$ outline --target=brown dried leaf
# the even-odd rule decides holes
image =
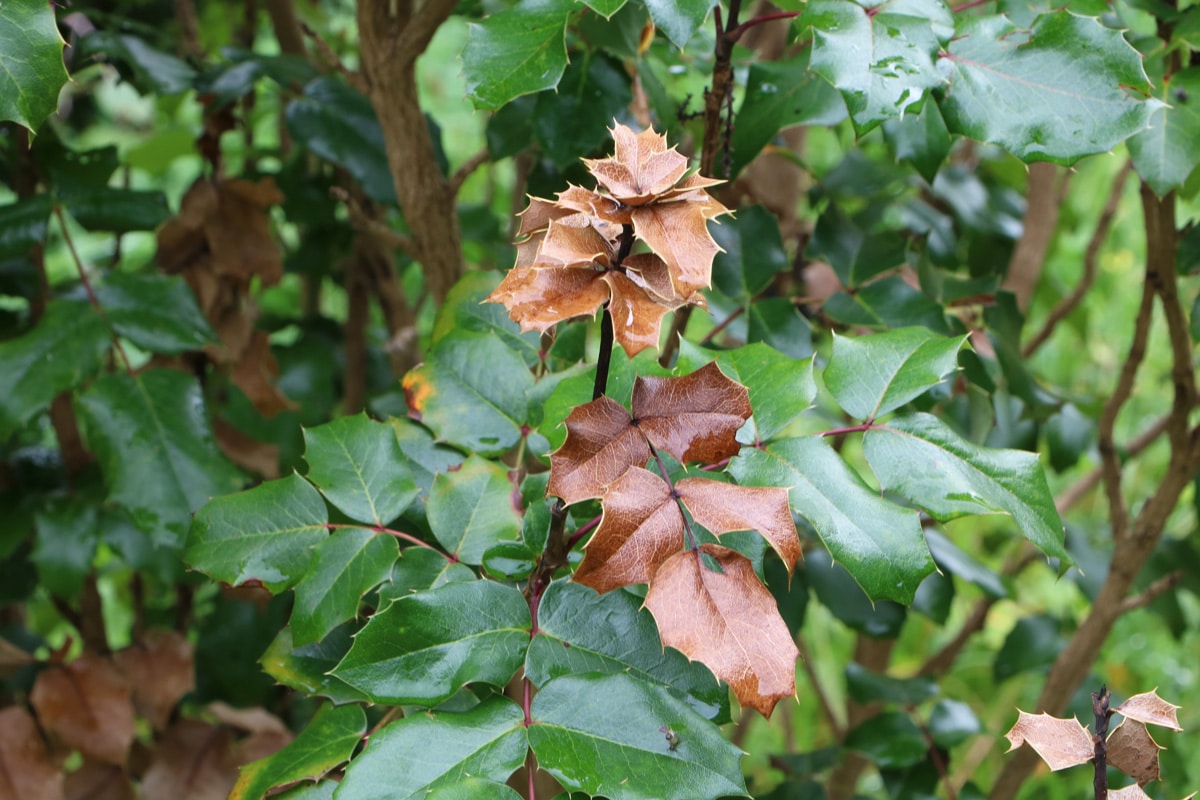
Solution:
[[[650,457],[650,449],[643,434],[632,425],[627,410],[606,395],[592,402],[576,407],[565,420],[567,435],[563,445],[551,454],[551,475],[546,494],[560,497],[568,505],[604,495],[606,487],[632,466],[643,466]]]
[[[296,409],[297,405],[282,392],[274,382],[279,373],[278,362],[270,350],[269,335],[264,331],[255,329],[247,346],[234,366],[231,375],[232,381],[243,391],[259,413],[268,418],[282,411]]]
[[[289,735],[289,731],[285,723],[275,715],[261,707],[237,708],[220,701],[213,701],[206,706],[206,710],[216,719],[227,726],[253,734],[280,734]]]
[[[38,675],[29,699],[43,728],[67,745],[82,752],[85,757],[111,764],[125,764],[134,735],[134,711],[130,689],[121,675],[108,659],[94,653],[85,653],[70,664],[50,667]]]
[[[701,661],[732,687],[740,703],[769,716],[778,700],[795,694],[795,666],[798,650],[770,592],[760,583],[749,560],[737,552],[717,545],[703,544],[700,549],[719,564],[721,573],[704,566],[699,552],[683,551],[669,558],[654,575],[644,602],[655,618],[663,643],[682,651],[689,659]]]
[[[142,780],[143,800],[226,800],[237,779],[237,764],[232,751],[232,734],[228,729],[189,719],[179,719],[171,726],[154,751],[154,757]]]
[[[3,638],[0,638],[0,678],[8,678],[22,667],[37,661],[34,656]]]
[[[539,248],[535,264],[539,266],[574,267],[585,267],[594,265],[609,266],[616,252],[612,243],[593,226],[588,218],[582,215],[575,215],[561,220],[551,221]]]
[[[674,378],[640,377],[635,381],[632,398],[633,415],[637,426],[657,448],[664,450],[681,462],[697,461],[705,463],[714,463],[737,454],[740,447],[734,436],[752,413],[747,389],[724,375],[714,361],[702,368],[686,376]]]
[[[64,786],[63,775],[51,758],[45,743],[33,717],[24,708],[13,706],[0,709],[0,800],[29,800],[33,798],[50,800],[64,797]]]
[[[614,156],[595,160],[584,159],[587,168],[602,186],[619,201],[631,206],[640,206],[672,188],[686,172],[688,167],[687,159],[672,148],[668,149],[665,136],[649,128],[638,134],[618,122],[611,130],[614,141]]]
[[[676,491],[696,522],[715,534],[746,530],[757,532],[764,537],[781,558],[791,574],[802,553],[799,539],[790,509],[788,489],[774,487],[745,487],[702,478],[685,478],[676,484]]]
[[[1111,732],[1106,742],[1108,763],[1136,780],[1140,786],[1160,778],[1159,750],[1164,749],[1155,742],[1141,721],[1127,719]]]
[[[252,279],[258,278],[264,286],[273,286],[282,279],[283,265],[280,250],[273,238],[267,208],[284,200],[271,177],[267,177],[258,182],[239,179],[221,182],[217,186],[219,200],[216,208],[206,221],[205,234],[213,259],[212,266],[218,274],[235,278],[243,285],[248,285]]]
[[[604,496],[602,521],[586,547],[585,556],[575,573],[573,579],[602,593],[630,584],[649,583],[660,565],[683,548],[684,518],[666,483],[659,475],[637,466],[630,468],[608,487]]]
[[[1045,713],[1036,716],[1020,710],[1018,721],[1006,735],[1010,743],[1010,751],[1027,742],[1041,757],[1053,772],[1090,761],[1094,756],[1094,746],[1091,734],[1074,718],[1069,720],[1053,717]]]
[[[1113,711],[1121,714],[1128,719],[1137,720],[1147,724],[1162,726],[1174,731],[1182,731],[1177,718],[1176,712],[1180,707],[1167,702],[1158,696],[1157,689],[1130,697]]]
[[[279,449],[277,445],[260,442],[243,433],[228,422],[221,418],[214,418],[213,423],[215,440],[224,454],[236,465],[269,480],[280,477],[279,466]]]
[[[603,273],[604,281],[610,289],[609,310],[612,320],[615,341],[620,344],[630,358],[646,348],[658,347],[663,317],[675,307],[658,302],[626,276],[615,272]]]
[[[121,767],[88,761],[78,769],[66,776],[65,787],[65,800],[135,800],[137,794],[129,775]]]
[[[1107,795],[1108,800],[1151,800],[1153,799],[1140,788],[1136,783],[1135,784],[1119,789],[1108,788]]]
[[[567,206],[561,206],[556,202],[533,196],[529,196],[529,205],[519,214],[520,224],[517,237],[524,237],[546,228],[552,220],[562,218],[583,209],[573,209]]]
[[[667,262],[676,295],[687,297],[696,290],[711,286],[712,263],[716,253],[722,251],[709,232],[706,224],[715,208],[711,204],[681,199],[673,202],[652,204],[635,209],[632,214],[635,235]],[[725,208],[716,204],[722,214]]]
[[[574,185],[570,185],[567,190],[557,195],[557,203],[562,208],[589,215],[614,227],[632,223],[630,208],[608,196]],[[614,228],[613,239],[619,232],[619,228]]]
[[[137,643],[115,654],[114,660],[133,690],[133,702],[138,712],[149,720],[156,731],[164,731],[176,705],[180,699],[195,687],[194,656],[192,645],[182,636],[174,631],[154,630],[149,633],[143,642]]]
[[[593,316],[598,307],[610,298],[610,288],[603,280],[605,273],[589,269],[575,269],[526,267],[512,269],[486,300],[503,304],[512,319],[520,325],[523,331],[534,330],[543,331],[560,321],[579,316]]]

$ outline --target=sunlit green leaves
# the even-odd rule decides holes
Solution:
[[[353,417],[345,417],[317,427],[305,429],[305,457],[309,464],[308,478],[334,506],[356,521],[384,526],[398,517],[416,496],[418,491],[406,458],[391,426],[373,421],[361,414]]]
[[[1183,185],[1200,161],[1200,109],[1200,67],[1189,67],[1174,74],[1164,88],[1166,105],[1156,109],[1150,117],[1149,127],[1131,138],[1128,144],[1137,173],[1161,196],[1171,190]]]
[[[434,705],[451,696],[467,683],[480,682],[503,687],[521,665],[527,648],[531,623],[529,608],[518,589],[489,581],[454,582],[435,589],[400,598],[371,618],[333,674],[371,697],[374,703],[414,703]]]
[[[9,0],[0,16],[0,120],[11,120],[34,131],[56,109],[59,91],[68,79],[62,56],[64,43],[56,24],[53,6],[38,0]]]
[[[618,800],[691,800],[702,797],[747,796],[739,764],[741,752],[723,737],[718,729],[662,687],[641,682],[628,674],[576,674],[557,678],[544,685],[533,700],[532,713],[535,724],[528,729],[529,742],[541,767],[551,773],[564,787]],[[621,770],[612,770],[612,764],[622,764]]]
[[[555,87],[568,63],[565,42],[565,28],[568,16],[578,9],[578,5],[570,0],[524,0],[515,6],[488,16],[482,22],[470,24],[469,40],[463,51],[463,70],[466,77],[467,95],[478,109],[496,109],[518,96]]]
[[[713,4],[705,0],[643,0],[654,23],[678,47],[683,48],[703,22],[711,9]]]
[[[1026,162],[1045,161],[1069,164],[1088,154],[1106,152],[1147,126],[1158,102],[1146,102],[1140,97],[1150,90],[1139,53],[1125,41],[1120,31],[1105,26],[1097,19],[1064,12],[1051,12],[1037,17],[1029,31],[1023,31],[1003,16],[965,18],[938,65],[950,82],[939,103],[949,129],[981,141],[999,144]]]
[[[351,705],[338,707],[327,705],[320,709],[296,739],[282,749],[269,756],[242,767],[238,780],[229,796],[234,800],[258,800],[274,787],[303,780],[316,780],[350,758],[366,731],[366,718],[361,706]]]
[[[867,421],[895,410],[939,383],[957,367],[957,353],[964,343],[965,337],[950,338],[939,336],[924,328],[913,327],[894,330],[858,338],[835,336],[832,355],[823,376],[827,387],[844,410],[856,419]]]

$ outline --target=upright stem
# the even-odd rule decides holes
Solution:
[[[614,328],[611,314],[607,304],[602,311],[601,330],[601,337],[593,395],[593,400],[597,400],[606,394],[607,383],[614,340]]]
[[[1111,695],[1106,686],[1102,685],[1099,693],[1091,693],[1095,724],[1095,732],[1093,736],[1094,748],[1094,792],[1095,800],[1106,800],[1108,795],[1107,788],[1107,765],[1106,740],[1110,716],[1109,703]]]

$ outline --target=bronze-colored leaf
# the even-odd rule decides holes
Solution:
[[[589,269],[577,269],[524,267],[511,270],[493,292],[488,296],[487,301],[501,303],[506,307],[511,318],[518,323],[523,331],[534,330],[543,331],[560,321],[580,316],[593,316],[598,307],[609,299],[611,292],[608,284],[604,282],[605,273]]]
[[[182,697],[195,687],[194,656],[192,645],[181,635],[173,631],[153,630],[141,641],[115,654],[114,661],[132,688],[134,705],[138,712],[149,720],[155,730],[164,731],[176,705]]]
[[[676,294],[666,263],[662,258],[653,253],[639,253],[628,257],[622,262],[627,277],[650,295],[651,299],[673,308],[677,307],[690,300]]]
[[[795,694],[795,663],[799,653],[770,592],[760,583],[749,560],[734,550],[706,543],[700,549],[720,567],[719,572],[704,565],[700,551],[683,551],[669,558],[653,576],[644,603],[655,618],[663,643],[681,651],[690,659],[702,662],[732,687],[740,703],[769,717],[778,700]]]
[[[214,437],[223,454],[239,467],[269,480],[280,477],[279,464],[279,446],[259,441],[247,435],[222,418],[213,419]]]
[[[666,137],[649,128],[637,135],[627,126],[617,123],[611,130],[614,141],[614,156],[595,160],[584,159],[587,168],[602,186],[616,199],[629,206],[641,206],[674,186],[687,171],[688,163],[686,158],[667,145]]]
[[[686,478],[676,483],[676,491],[696,522],[715,534],[746,530],[755,531],[764,537],[784,562],[790,574],[802,553],[799,539],[790,509],[788,489],[774,487],[746,487],[700,478]]]
[[[1059,770],[1085,763],[1094,757],[1094,746],[1091,734],[1074,718],[1069,720],[1057,718],[1045,713],[1035,715],[1019,710],[1019,719],[1006,736],[1010,744],[1009,753],[1024,743],[1028,743],[1054,772]]]
[[[124,765],[134,736],[134,712],[130,688],[122,676],[108,659],[95,653],[86,652],[69,664],[52,666],[39,674],[29,698],[44,729],[69,747],[80,750],[85,757],[111,764]]]
[[[287,726],[279,717],[262,707],[236,708],[222,701],[215,701],[207,704],[206,709],[212,716],[225,725],[252,734],[289,734]]]
[[[1181,707],[1172,704],[1159,697],[1156,689],[1151,691],[1130,697],[1113,711],[1121,714],[1128,719],[1138,720],[1144,723],[1165,727],[1174,731],[1181,731],[1176,712]]]
[[[119,766],[87,761],[80,767],[65,777],[65,800],[135,800],[137,793],[127,771]]]
[[[589,215],[596,219],[613,226],[619,226],[632,223],[631,209],[610,197],[575,185],[569,185],[567,190],[557,195],[557,203],[560,208]],[[618,227],[611,232],[614,238],[620,232]]]
[[[216,208],[206,221],[205,234],[213,259],[213,267],[218,274],[236,277],[246,286],[255,277],[265,286],[273,286],[281,280],[283,273],[282,255],[271,233],[271,223],[267,212],[270,207],[282,202],[283,198],[272,178],[268,177],[258,182],[239,179],[220,182],[218,188],[219,201]]]
[[[628,412],[617,402],[604,395],[596,400],[573,409],[566,419],[567,436],[562,446],[551,454],[551,475],[546,494],[559,497],[568,505],[592,498],[602,497],[608,486],[632,466],[644,466],[651,454],[645,438],[631,423]]]
[[[1136,784],[1117,789],[1108,788],[1107,795],[1108,800],[1154,800]]]
[[[520,224],[517,237],[526,237],[537,231],[544,230],[549,224],[551,220],[559,219],[582,210],[568,207],[546,199],[530,196],[528,206],[519,214]]]
[[[706,203],[678,200],[666,203],[655,203],[634,209],[632,217],[636,237],[645,243],[667,263],[676,294],[687,297],[696,290],[711,286],[712,259],[721,250],[707,229],[707,222],[714,207]]]
[[[705,366],[689,375],[677,378],[639,377],[635,382],[632,398],[633,415],[639,428],[656,447],[669,453],[681,462],[699,461],[705,463],[714,463],[737,454],[740,447],[735,437],[738,430],[752,414],[747,388],[723,375],[714,361]]]
[[[248,343],[231,370],[231,380],[243,391],[259,413],[268,418],[282,411],[292,410],[299,407],[279,389],[275,382],[279,372],[278,362],[270,349],[269,334],[262,330],[254,330]]]
[[[592,265],[609,266],[615,253],[612,243],[593,226],[588,218],[582,215],[575,215],[564,219],[552,221],[541,243],[536,260],[536,266],[583,267]]]
[[[616,272],[604,273],[603,279],[610,289],[609,311],[612,318],[615,341],[620,344],[630,358],[645,349],[658,346],[661,333],[662,318],[674,308],[655,301],[648,293],[624,275]]]
[[[51,758],[45,743],[32,716],[22,707],[12,706],[0,709],[0,800],[29,800],[33,798],[44,798],[54,800],[64,797],[64,783],[61,771]]]
[[[226,800],[238,777],[237,763],[232,751],[232,734],[227,728],[211,725],[197,720],[179,719],[170,727],[155,749],[153,759],[142,780],[143,800]]]
[[[604,496],[602,521],[586,547],[585,556],[572,579],[602,593],[627,585],[649,582],[662,563],[682,549],[685,520],[667,484],[659,475],[637,466],[630,468],[609,486]]]
[[[1155,742],[1144,724],[1140,721],[1127,719],[1110,733],[1106,742],[1108,763],[1136,780],[1140,786],[1160,778],[1159,750],[1164,749]]]

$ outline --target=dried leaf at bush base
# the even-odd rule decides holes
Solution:
[[[237,778],[238,765],[232,751],[232,733],[229,729],[190,719],[179,719],[171,726],[155,748],[152,761],[142,780],[143,800],[226,800]]]
[[[231,372],[231,379],[246,395],[259,413],[269,418],[282,411],[296,409],[297,405],[274,384],[279,374],[278,362],[270,350],[269,335],[265,331],[255,330],[246,346],[241,350]]]
[[[79,750],[85,757],[111,764],[125,764],[134,735],[134,711],[130,687],[108,658],[92,653],[85,653],[69,664],[52,666],[39,674],[30,695],[30,700],[44,729],[68,747]]]
[[[660,567],[650,584],[644,603],[656,620],[663,643],[708,666],[717,677],[729,684],[742,705],[752,707],[769,717],[778,700],[795,695],[795,662],[799,652],[771,594],[758,579],[749,560],[731,549],[705,543],[700,551],[713,559],[720,572],[704,564],[700,552],[686,551],[675,554]]]
[[[568,505],[603,495],[607,486],[617,479],[631,466],[643,466],[650,457],[650,450],[642,433],[631,425],[628,412],[616,401],[605,396],[573,409],[566,419],[567,436],[562,446],[551,455],[551,475],[546,494],[559,497]]]
[[[24,708],[13,706],[0,709],[0,800],[30,800],[34,798],[46,798],[50,800],[63,797],[64,787],[63,775],[51,758],[41,734],[32,716]]]
[[[1158,696],[1155,690],[1130,697],[1113,711],[1121,714],[1128,719],[1140,721],[1147,724],[1157,725],[1175,731],[1182,731],[1176,712],[1180,707],[1167,702]]]
[[[1162,748],[1153,739],[1143,723],[1137,720],[1127,719],[1110,733],[1106,741],[1108,763],[1136,780],[1140,786],[1160,778],[1159,752]]]
[[[279,450],[278,445],[257,441],[239,430],[225,420],[218,417],[213,420],[214,437],[223,454],[239,467],[269,480],[280,478],[279,465]]]
[[[289,732],[285,723],[277,716],[261,707],[237,708],[220,701],[215,701],[206,705],[205,710],[224,725],[252,734],[285,734]]]
[[[736,531],[754,531],[763,536],[784,562],[790,575],[801,556],[801,546],[790,509],[788,489],[776,487],[745,487],[706,479],[688,478],[676,483],[676,491],[696,522],[716,535]]]
[[[586,547],[584,558],[572,579],[602,593],[627,585],[650,582],[660,565],[683,548],[684,519],[667,483],[658,475],[640,467],[631,467],[608,487],[604,497],[602,521]]]
[[[1094,746],[1091,734],[1074,718],[1069,720],[1056,718],[1046,713],[1034,715],[1020,710],[1018,721],[1006,735],[1010,743],[1009,753],[1024,743],[1028,743],[1041,757],[1053,772],[1087,762],[1094,757]]]
[[[640,377],[635,382],[632,398],[632,411],[635,423],[656,448],[666,451],[681,462],[715,463],[738,453],[740,446],[736,439],[736,432],[752,414],[747,389],[724,375],[714,361],[694,372],[681,378]]]
[[[194,656],[192,645],[181,635],[173,631],[156,630],[150,632],[142,642],[136,643],[114,655],[114,661],[132,688],[135,708],[158,731],[164,730],[177,703],[195,687]]]
[[[118,766],[88,761],[65,777],[65,800],[135,800],[137,792],[126,770]]]

